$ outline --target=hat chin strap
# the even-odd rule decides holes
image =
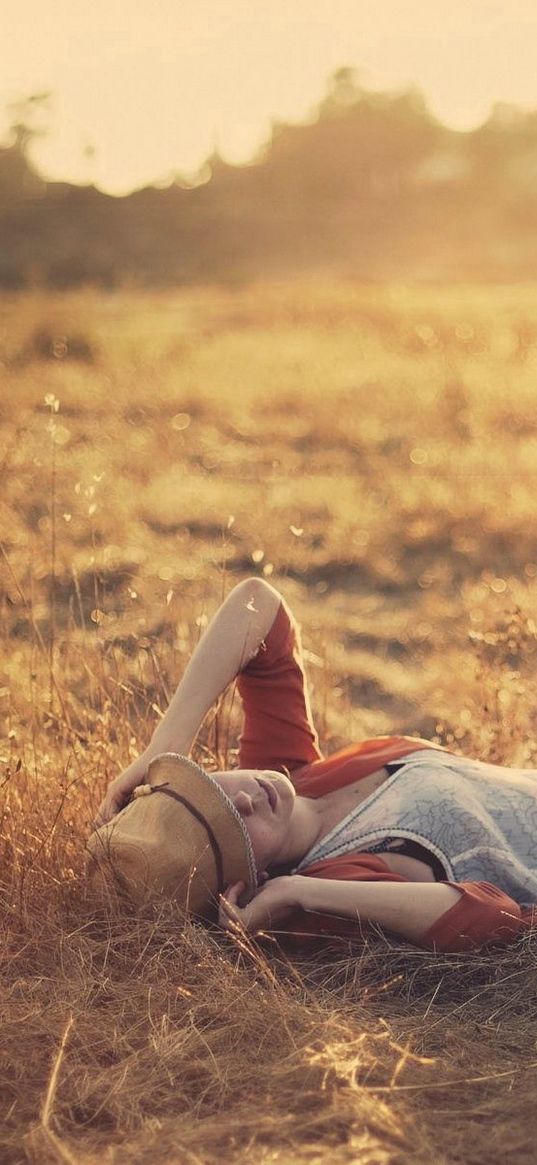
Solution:
[[[198,821],[204,828],[207,834],[212,850],[216,868],[217,877],[218,893],[221,894],[225,888],[223,869],[223,861],[221,849],[213,830],[206,818],[200,812],[189,800],[170,788],[165,784],[159,785],[151,786],[151,793],[161,792],[169,796],[184,806]]]

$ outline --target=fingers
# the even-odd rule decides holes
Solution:
[[[97,829],[106,824],[119,812],[122,807],[122,802],[119,796],[108,793],[99,808],[93,824],[94,828]]]
[[[224,897],[226,901],[234,906],[238,905],[238,900],[245,887],[244,881],[240,881],[227,888],[227,889],[224,893]]]
[[[133,771],[127,770],[118,777],[111,781],[99,808],[93,826],[97,828],[109,823],[128,803],[135,788],[143,782],[147,771],[147,764],[139,762]]]
[[[114,815],[114,810],[111,806],[110,802],[107,797],[101,805],[99,809],[93,824],[96,829],[108,823]]]
[[[108,818],[106,814],[105,806],[104,802],[103,802],[91,824],[92,824],[93,829],[97,830],[107,822]]]
[[[239,928],[241,924],[238,916],[230,905],[226,901],[222,894],[219,901],[218,924],[224,930],[231,930]]]
[[[245,887],[244,882],[240,882],[228,887],[224,893],[219,896],[219,906],[218,921],[220,926],[224,929],[230,930],[238,926],[242,926],[241,913],[238,903],[238,899]]]

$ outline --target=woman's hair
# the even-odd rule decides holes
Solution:
[[[275,866],[271,866],[269,870],[270,877],[288,876],[296,866],[296,859],[295,861],[291,861],[282,865]]]

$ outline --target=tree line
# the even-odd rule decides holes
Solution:
[[[79,284],[161,286],[215,281],[233,283],[260,276],[327,270],[358,278],[492,279],[534,278],[537,258],[537,111],[526,112],[498,103],[482,125],[469,134],[451,130],[432,115],[420,91],[378,92],[361,87],[352,69],[340,69],[330,78],[325,95],[310,120],[301,124],[274,123],[268,141],[249,165],[228,165],[215,151],[192,182],[178,174],[167,188],[149,186],[121,198],[110,197],[94,187],[44,180],[31,161],[31,144],[37,130],[34,116],[47,102],[49,94],[37,94],[13,107],[11,138],[0,150],[0,286],[13,289],[30,286],[71,287]]]

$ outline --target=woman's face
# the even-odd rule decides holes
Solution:
[[[286,860],[286,843],[289,837],[291,817],[295,799],[295,790],[289,779],[281,773],[267,770],[235,770],[231,772],[211,773],[212,778],[217,782],[230,799],[241,816],[251,840],[258,872],[266,870],[271,866]]]

